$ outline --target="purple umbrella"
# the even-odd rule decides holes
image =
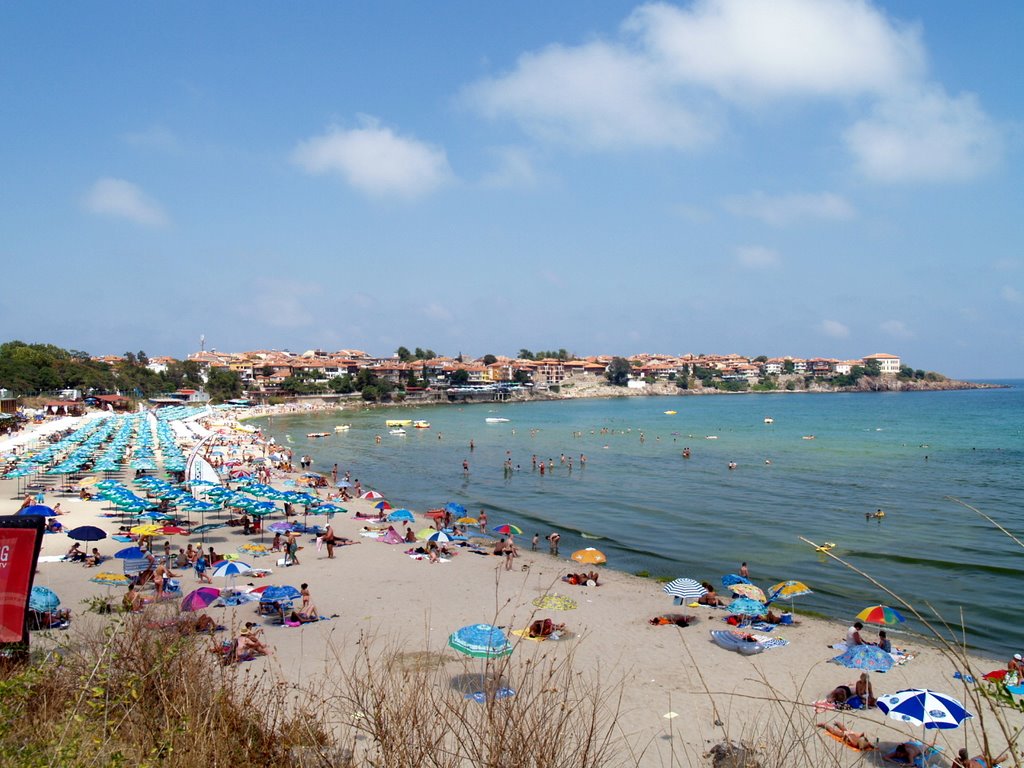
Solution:
[[[220,590],[209,587],[201,587],[196,589],[183,598],[181,608],[184,611],[194,611],[204,609],[208,607],[215,601],[220,598]]]

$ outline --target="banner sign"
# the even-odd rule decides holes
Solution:
[[[36,516],[0,516],[0,643],[28,643],[26,616],[29,598],[45,525],[45,518]]]

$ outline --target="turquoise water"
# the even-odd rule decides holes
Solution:
[[[791,578],[806,582],[816,594],[799,599],[799,606],[846,619],[867,605],[894,602],[864,578],[815,552],[797,537],[837,543],[835,551],[914,603],[929,602],[951,622],[958,622],[962,607],[971,645],[999,654],[1022,649],[1020,571],[1024,551],[976,514],[944,497],[954,496],[990,515],[1024,539],[1024,381],[1013,381],[1008,389],[913,393],[787,394],[609,399],[395,409],[276,417],[264,426],[282,442],[290,434],[296,455],[310,453],[319,471],[329,471],[334,461],[393,502],[420,512],[455,500],[475,514],[486,508],[491,528],[507,521],[523,528],[525,537],[560,531],[563,553],[594,545],[606,553],[610,568],[715,581],[747,560],[754,581],[763,586]],[[391,436],[383,424],[386,417],[430,420],[431,430],[408,429],[407,437]],[[533,454],[555,464],[543,477],[531,467]],[[880,507],[888,513],[881,523],[864,517]],[[306,439],[312,431],[333,432],[326,440]],[[488,415],[509,418],[508,423],[485,424]],[[333,433],[340,422],[353,425],[348,433]],[[506,455],[521,469],[505,473]],[[559,462],[562,453],[573,458],[573,469]]]

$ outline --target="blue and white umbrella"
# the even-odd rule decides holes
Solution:
[[[694,601],[707,594],[707,590],[700,583],[693,579],[687,578],[678,578],[664,585],[663,591],[668,594],[682,599],[685,602],[689,602]]]
[[[301,597],[301,592],[293,586],[289,585],[274,585],[266,588],[262,593],[260,597],[260,602],[276,602],[293,600]]]
[[[448,534],[443,531],[437,531],[428,537],[428,540],[433,542],[440,543],[448,543],[453,541],[452,537]]]
[[[233,577],[248,572],[252,570],[252,565],[240,561],[230,560],[221,562],[212,572],[210,576],[217,577]]]
[[[876,706],[893,719],[929,729],[950,729],[959,727],[966,719],[973,717],[959,701],[947,695],[926,689],[905,689],[893,694],[884,695],[878,698]]]

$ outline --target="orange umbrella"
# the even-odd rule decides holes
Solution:
[[[606,556],[600,551],[591,547],[574,552],[570,557],[575,561],[584,564],[602,564],[606,563]]]

